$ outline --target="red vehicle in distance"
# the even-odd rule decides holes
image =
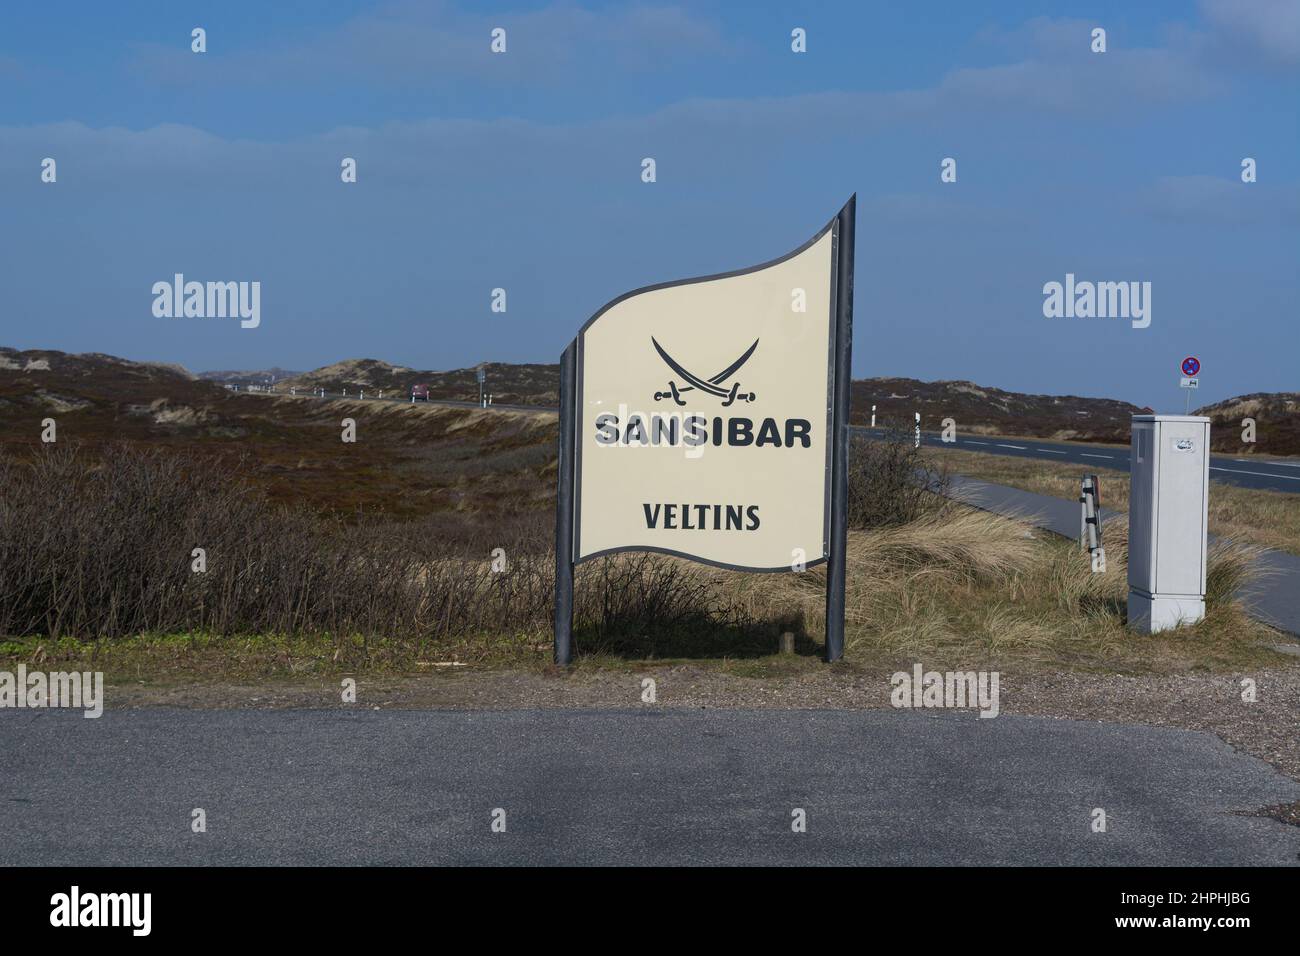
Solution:
[[[411,401],[429,401],[429,386],[426,384],[414,384],[411,389]]]

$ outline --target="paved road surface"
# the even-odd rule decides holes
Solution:
[[[923,433],[922,440],[924,445],[957,450],[1077,464],[1083,469],[1110,469],[1129,472],[1130,454],[1127,448],[1044,442],[1039,440],[989,437],[959,438],[953,443],[943,443],[939,435]],[[1300,494],[1300,460],[1257,458],[1246,459],[1212,455],[1210,465],[1210,479],[1250,488],[1287,492]],[[879,429],[857,428],[859,432],[875,437],[885,434]]]
[[[241,711],[109,710],[97,721],[67,712],[0,710],[0,865],[23,864],[949,864],[1297,864],[1300,828],[1235,813],[1300,799],[1300,785],[1205,733],[1011,716],[979,720],[972,712],[646,710],[629,711]],[[191,809],[206,810],[207,833],[190,833]],[[490,833],[492,808],[505,808],[507,833]],[[791,833],[792,809],[807,811],[807,834]],[[1094,808],[1105,809],[1107,833],[1089,831]]]

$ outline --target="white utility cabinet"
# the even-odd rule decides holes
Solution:
[[[1210,423],[1206,417],[1169,415],[1137,415],[1132,417],[1128,573],[1128,626],[1147,634],[1202,620],[1205,609]]]

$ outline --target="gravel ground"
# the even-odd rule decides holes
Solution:
[[[890,671],[872,671],[835,667],[777,677],[744,677],[689,663],[675,666],[647,666],[643,671],[580,671],[568,674],[466,668],[413,677],[357,678],[357,703],[342,704],[339,685],[318,683],[196,684],[169,687],[129,684],[113,685],[106,689],[106,707],[265,708],[410,708],[503,709],[553,707],[568,708],[650,706],[665,708],[751,708],[876,709],[889,707]],[[1238,750],[1265,761],[1300,781],[1300,667],[1233,675],[1118,676],[1057,672],[1000,672],[1000,709],[1004,713],[1210,731]],[[656,703],[642,704],[642,678],[655,680]],[[1243,702],[1243,681],[1254,681],[1255,702]]]

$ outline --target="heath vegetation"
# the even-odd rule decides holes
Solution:
[[[540,475],[526,495],[414,516],[335,514],[315,503],[290,503],[271,497],[256,460],[116,444],[89,450],[65,443],[7,456],[0,467],[0,657],[96,657],[104,667],[147,673],[201,659],[223,675],[365,667],[407,670],[429,661],[544,667],[549,662],[553,580],[553,464],[528,461]],[[1124,528],[1115,522],[1107,528],[1108,571],[1094,575],[1077,547],[1014,521],[956,505],[939,494],[946,479],[913,448],[907,435],[883,440],[854,442],[852,452],[846,661],[851,668],[913,658],[959,666],[1014,662],[1089,669],[1174,670],[1272,659],[1272,631],[1246,617],[1234,595],[1254,559],[1251,547],[1224,542],[1211,555],[1209,611],[1201,625],[1142,639],[1125,630]],[[782,632],[795,635],[796,662],[813,666],[822,641],[824,567],[788,574],[744,575],[650,554],[609,556],[580,566],[576,575],[575,638],[581,667],[681,658],[773,661]]]

